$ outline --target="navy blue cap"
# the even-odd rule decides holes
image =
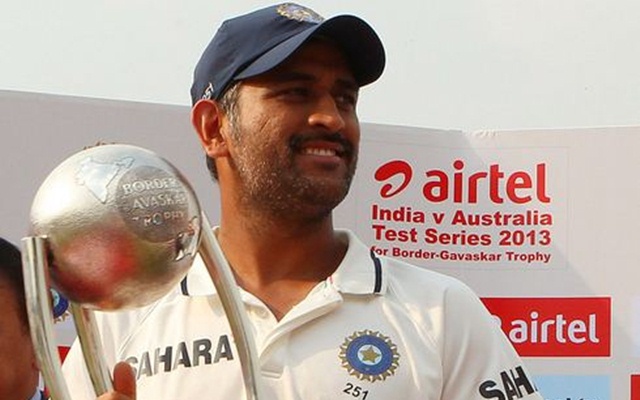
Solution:
[[[308,8],[292,3],[285,3],[262,9],[224,21],[203,53],[195,69],[191,95],[193,104],[203,98],[219,99],[226,90],[233,82],[262,74],[279,65],[306,42],[311,37],[318,35],[331,39],[343,52],[358,84],[362,86],[373,82],[381,76],[385,65],[385,55],[384,48],[377,34],[364,20],[352,15],[341,15],[326,19]]]

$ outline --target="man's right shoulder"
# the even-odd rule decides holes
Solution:
[[[95,319],[102,336],[109,336],[112,340],[121,342],[142,326],[159,310],[172,307],[173,304],[182,300],[183,296],[177,287],[161,298],[145,306],[135,308],[112,311],[95,311]]]

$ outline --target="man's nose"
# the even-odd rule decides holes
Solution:
[[[338,107],[335,99],[329,94],[318,99],[311,112],[308,118],[308,121],[311,126],[322,126],[331,132],[341,132],[345,126],[345,120]]]

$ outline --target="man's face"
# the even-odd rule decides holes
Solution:
[[[24,326],[19,316],[15,292],[5,283],[0,281],[0,399],[7,400],[26,400],[34,393],[38,380],[37,366],[28,328]]]
[[[238,114],[231,126],[230,160],[240,181],[241,189],[238,200],[249,206],[283,217],[305,216],[309,218],[320,218],[329,214],[346,196],[356,167],[360,134],[356,111],[358,87],[340,51],[330,43],[317,40],[307,44],[274,70],[242,82],[238,102]]]

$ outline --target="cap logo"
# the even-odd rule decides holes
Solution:
[[[315,24],[323,22],[324,18],[320,15],[314,11],[306,7],[297,4],[291,3],[285,3],[278,6],[277,9],[278,14],[287,18],[303,22],[315,23]]]

